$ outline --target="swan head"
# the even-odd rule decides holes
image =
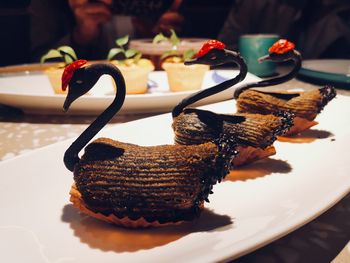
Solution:
[[[272,45],[268,50],[269,54],[261,57],[258,60],[260,63],[264,61],[282,62],[285,61],[292,59],[294,57],[299,54],[295,49],[295,44],[285,39],[280,39]]]
[[[84,67],[88,61],[84,60],[77,60],[67,66],[64,71],[62,75],[62,90],[65,91],[68,87],[68,93],[64,103],[63,109],[66,113],[72,103],[77,99],[88,92],[95,84],[98,80],[101,74],[97,71],[93,69],[93,65]]]
[[[196,54],[194,59],[189,60],[185,61],[185,65],[199,64],[203,64],[211,66],[216,66],[232,62],[234,62],[236,57],[237,58],[241,60],[243,60],[242,59],[239,54],[239,53],[225,49],[225,44],[217,40],[207,40],[203,45],[201,49]]]

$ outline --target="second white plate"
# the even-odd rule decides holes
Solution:
[[[0,77],[0,103],[22,109],[25,113],[44,114],[63,114],[62,107],[66,95],[61,95],[55,94],[47,77],[43,74],[29,74],[4,77]],[[176,92],[169,91],[166,75],[164,71],[155,71],[150,74],[149,79],[150,88],[148,93],[137,95],[127,95],[122,111],[122,113],[150,113],[171,111],[174,106],[187,96],[196,91]],[[85,95],[74,103],[70,109],[69,114],[90,115],[95,115],[100,113],[110,104],[114,97],[113,92],[113,86],[109,76],[103,76],[91,91],[91,95]],[[216,71],[209,71],[204,78],[202,89],[206,89],[223,81],[232,78],[239,73],[237,70],[218,70]],[[203,105],[221,101],[231,99],[233,94],[234,87],[225,91],[200,101],[196,105]],[[259,80],[259,78],[249,73],[241,84]]]
[[[350,84],[350,60],[342,59],[321,59],[317,60],[307,60],[303,61],[302,66],[299,72],[300,75],[319,81],[341,83],[346,84]]]

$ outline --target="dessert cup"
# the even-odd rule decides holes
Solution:
[[[154,70],[154,67],[151,61],[147,59],[140,59],[137,64],[133,63],[115,61],[111,61],[111,63],[118,67],[122,73],[124,77],[126,85],[126,94],[142,94],[147,92],[147,88],[148,76],[150,72]]]
[[[166,72],[168,80],[169,89],[174,92],[184,91],[197,90],[201,89],[203,81],[205,74],[210,68],[206,65],[189,65],[187,66],[182,63],[177,63],[165,62],[161,65]]]
[[[61,80],[63,72],[65,68],[66,64],[64,63],[53,63],[55,64],[48,66],[44,65],[48,63],[43,63],[45,64],[41,64],[46,67],[43,70],[44,74],[46,74],[55,93],[58,94],[67,94],[67,90],[63,91],[61,87],[62,80]],[[97,63],[106,62],[106,63],[109,61],[94,60],[96,61],[88,61],[86,65],[89,65]]]
[[[61,89],[61,79],[64,69],[64,63],[60,63],[60,64],[48,68],[44,70],[44,72],[47,76],[55,93],[58,94],[65,94],[68,92]]]

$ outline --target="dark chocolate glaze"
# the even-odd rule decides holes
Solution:
[[[293,120],[295,116],[292,112],[288,111],[281,111],[273,115],[281,117],[282,125],[277,129],[273,132],[274,140],[269,142],[272,144],[277,137],[278,136],[282,135],[287,131],[294,125]]]
[[[292,79],[296,76],[300,69],[301,68],[302,58],[300,54],[297,50],[292,50],[283,54],[279,54],[273,53],[268,56],[270,61],[271,60],[277,62],[281,62],[291,60],[293,60],[294,64],[293,68],[290,72],[285,75],[264,80],[247,84],[240,87],[235,90],[233,98],[237,99],[242,92],[248,89],[256,87],[264,87],[277,85],[283,83]],[[274,96],[274,93],[270,95]]]
[[[212,66],[216,66],[234,62],[239,66],[240,73],[236,77],[209,88],[207,89],[201,90],[189,96],[184,99],[172,110],[172,115],[174,119],[188,106],[204,98],[208,97],[225,90],[229,88],[243,80],[246,76],[247,72],[247,67],[243,58],[236,52],[224,49],[220,50],[216,49],[213,49],[203,56],[190,61],[185,62],[185,65],[198,64],[204,64]]]
[[[332,99],[336,97],[336,91],[334,87],[329,85],[327,85],[320,89],[319,90],[319,91],[322,97],[321,100],[318,105],[318,113],[320,113],[323,109]]]

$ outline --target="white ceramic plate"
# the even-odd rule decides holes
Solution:
[[[0,103],[19,108],[28,113],[45,114],[63,114],[62,107],[66,95],[61,95],[55,94],[46,75],[40,73],[24,75],[17,75],[13,76],[4,74],[0,78]],[[169,111],[184,98],[195,91],[177,92],[170,92],[168,86],[166,75],[164,71],[155,71],[150,74],[149,81],[150,88],[148,94],[134,95],[127,95],[122,113],[139,113],[162,112]],[[104,110],[111,102],[114,99],[112,82],[110,76],[103,76],[91,91],[91,95],[86,95],[72,105],[68,114],[98,114]],[[239,72],[234,70],[221,70],[217,71],[211,71],[206,74],[202,88],[204,89],[210,87],[227,79],[234,77]],[[203,105],[230,99],[233,95],[233,88],[230,89],[200,101],[195,105]],[[248,74],[243,83],[259,80],[255,75]]]
[[[215,186],[209,203],[199,219],[177,226],[157,229],[131,230],[115,227],[80,214],[69,203],[69,190],[73,181],[71,173],[65,169],[62,159],[65,150],[72,141],[67,141],[49,146],[0,163],[0,205],[1,209],[0,224],[0,262],[194,262],[213,262],[233,259],[256,249],[292,231],[313,219],[341,199],[350,189],[350,163],[348,159],[350,140],[350,97],[337,96],[318,118],[319,125],[298,139],[301,143],[276,142],[277,155],[270,159],[233,171],[225,181]],[[108,136],[122,141],[147,145],[172,143],[171,114],[166,114],[150,118],[114,126],[101,132],[100,136]],[[233,100],[205,107],[220,112],[233,112]]]
[[[348,84],[350,84],[350,60],[342,59],[321,59],[317,60],[306,60],[302,62],[302,67],[299,72],[300,75],[308,77],[313,79],[325,81],[330,81]]]

